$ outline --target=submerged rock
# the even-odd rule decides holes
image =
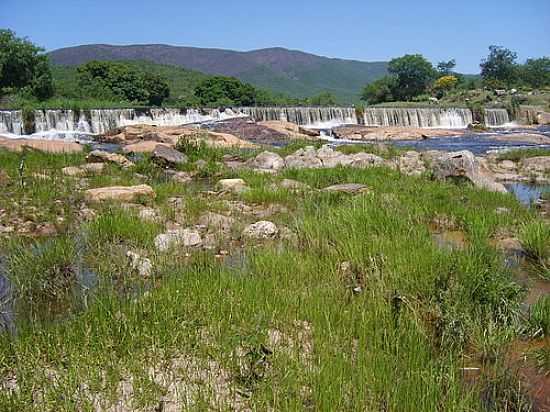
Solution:
[[[143,198],[154,199],[156,195],[153,189],[147,185],[139,185],[137,186],[116,186],[99,188],[86,190],[85,195],[85,199],[89,202],[95,202],[111,200],[130,203]]]
[[[277,226],[273,223],[269,221],[260,221],[246,227],[242,233],[243,238],[260,240],[271,239],[275,238],[279,233]]]

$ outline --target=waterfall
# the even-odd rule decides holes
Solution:
[[[22,111],[0,111],[0,133],[7,133],[17,135],[23,134],[23,130]]]
[[[288,121],[305,127],[322,128],[329,128],[345,124],[358,124],[355,109],[351,107],[245,107],[238,110],[243,114],[248,116],[256,121]]]
[[[390,126],[405,127],[434,128],[465,128],[473,122],[473,116],[471,110],[467,109],[455,108],[447,109],[437,108],[366,108],[364,112],[364,123],[368,126],[373,126],[392,127]]]
[[[510,124],[510,120],[508,112],[506,109],[485,109],[485,125],[489,127],[501,127]]]

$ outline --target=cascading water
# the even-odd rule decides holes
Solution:
[[[119,127],[140,124],[145,124],[159,126],[177,126],[211,121],[224,120],[232,118],[245,116],[244,114],[228,109],[223,111],[215,110],[206,111],[194,109],[175,109],[154,108],[150,109],[106,109],[84,110],[77,111],[73,110],[34,110],[34,128],[36,135],[41,137],[72,136],[78,136],[96,134],[102,134]],[[21,111],[0,111],[0,133],[15,135],[24,135]]]
[[[509,115],[507,109],[485,109],[485,125],[489,127],[500,127],[505,126],[511,123]]]
[[[288,121],[305,127],[322,128],[328,128],[346,124],[358,124],[355,109],[350,107],[245,107],[237,110],[256,121]]]
[[[0,111],[0,133],[6,133],[10,134],[19,135],[23,134],[23,130],[22,111]]]
[[[445,109],[425,108],[367,108],[364,112],[364,122],[366,126],[371,126],[392,127],[390,126],[403,127],[438,128],[465,128],[473,122],[473,116],[471,110],[458,108]]]

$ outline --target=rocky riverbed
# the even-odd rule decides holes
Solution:
[[[549,334],[546,311],[550,259],[547,200],[538,198],[537,207],[522,205],[507,189],[510,177],[518,183],[547,182],[550,155],[542,150],[482,154],[469,151],[413,150],[382,143],[337,146],[287,135],[285,147],[260,145],[272,137],[251,141],[246,133],[258,133],[257,125],[242,125],[242,137],[225,130],[131,126],[105,137],[117,150],[106,151],[66,142],[0,146],[0,298],[8,301],[9,316],[0,318],[6,344],[0,344],[1,404],[62,408],[68,398],[78,408],[96,410],[178,410],[204,407],[216,410],[286,409],[290,405],[322,410],[326,381],[363,382],[369,389],[382,384],[381,393],[409,396],[412,389],[428,410],[453,408],[475,410],[485,405],[487,392],[497,393],[491,403],[510,405],[509,390],[516,390],[527,404],[545,408],[550,402],[542,356]],[[350,396],[345,405],[369,410],[380,407],[380,401]],[[461,395],[451,400],[437,391],[424,392],[426,377],[433,377],[428,386]],[[509,369],[517,372],[505,392],[494,392],[495,384],[510,378]],[[389,408],[399,409],[401,396],[385,399]],[[368,367],[378,361],[383,380]],[[272,136],[285,135],[271,123]],[[509,262],[520,256],[520,270]],[[408,382],[404,391],[395,383]]]

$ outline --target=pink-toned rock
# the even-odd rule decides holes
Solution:
[[[173,145],[165,143],[161,143],[154,141],[144,141],[126,146],[122,149],[126,153],[152,153],[156,147],[160,145],[168,147],[173,147]]]
[[[157,197],[154,191],[149,185],[141,185],[137,186],[116,186],[90,189],[85,192],[85,199],[89,202],[97,202],[111,200],[125,202],[132,202],[144,198],[149,198],[151,199]]]
[[[12,139],[0,136],[0,148],[3,148],[9,151],[17,152],[21,152],[24,148],[28,148],[49,153],[78,153],[83,151],[83,146],[77,143],[54,140],[30,139],[24,138]]]

